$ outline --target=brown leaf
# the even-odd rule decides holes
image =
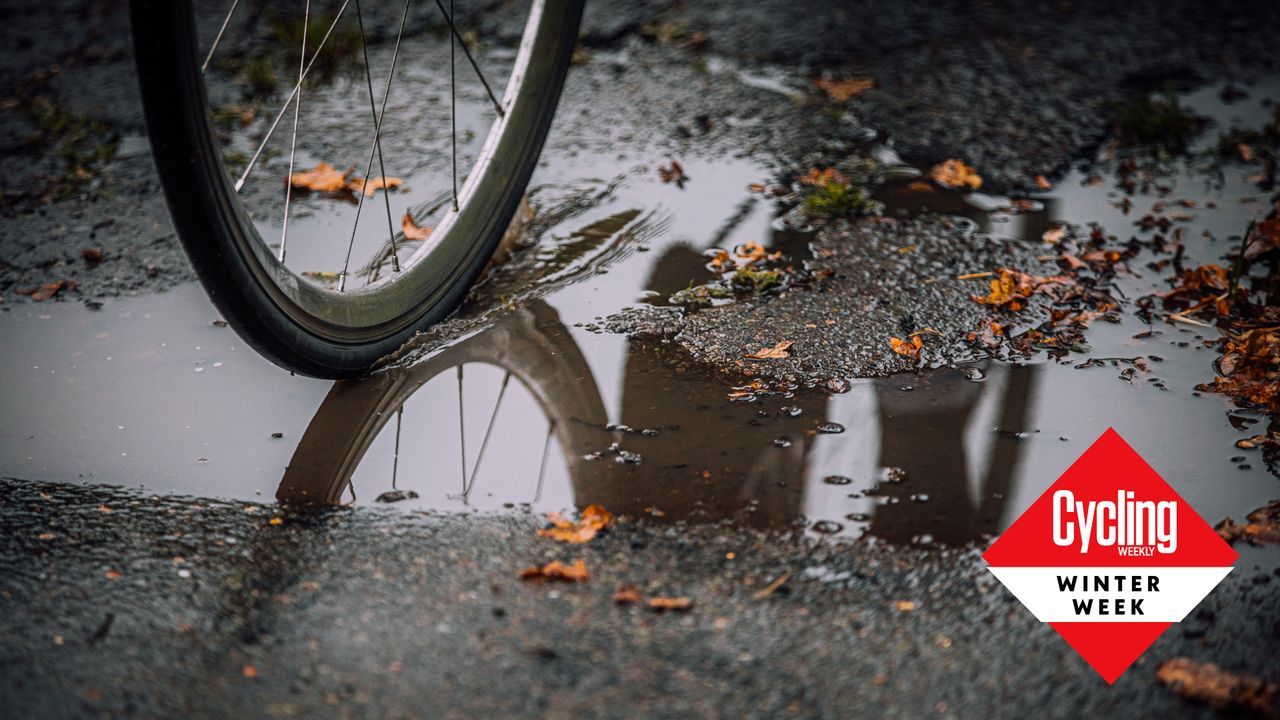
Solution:
[[[1219,710],[1247,710],[1266,715],[1273,713],[1279,687],[1256,676],[1236,674],[1225,670],[1212,663],[1199,663],[1185,657],[1179,657],[1164,662],[1156,670],[1156,679],[1183,699],[1204,702]]]
[[[975,190],[979,189],[984,181],[974,168],[957,159],[949,159],[931,168],[929,176],[937,183],[945,187],[955,189],[962,189],[966,187]]]
[[[914,335],[909,340],[905,340],[895,337],[890,337],[890,344],[893,351],[898,354],[914,360],[919,357],[923,342],[920,335]]]
[[[917,607],[915,602],[911,600],[900,600],[893,603],[896,609],[901,612],[913,612]]]
[[[682,166],[678,161],[671,159],[668,165],[658,167],[658,172],[660,180],[664,183],[675,183],[678,187],[682,187],[688,178],[685,174]]]
[[[81,256],[84,261],[91,266],[99,263],[103,260],[104,256],[102,249],[94,247],[84,248],[81,251]]]
[[[302,190],[329,193],[337,193],[348,189],[348,179],[355,168],[350,168],[345,171],[340,171],[329,163],[321,162],[309,170],[297,172],[289,176],[289,182],[295,188]]]
[[[648,606],[655,611],[687,611],[691,609],[693,605],[692,599],[685,597],[656,597],[648,599]]]
[[[1034,180],[1037,188],[1042,191],[1048,191],[1052,189],[1052,184],[1042,175],[1036,175]]]
[[[1236,148],[1239,155],[1242,161],[1247,163],[1253,160],[1255,155],[1252,146],[1246,143],[1237,143]]]
[[[1065,236],[1066,232],[1066,228],[1062,226],[1056,226],[1046,231],[1042,234],[1042,240],[1047,243],[1051,244],[1055,244],[1061,241]]]
[[[402,229],[407,240],[425,240],[429,238],[432,232],[432,228],[418,225],[410,212],[406,211],[402,218]]]
[[[582,512],[577,522],[564,519],[559,513],[550,513],[548,519],[554,527],[538,530],[538,536],[548,537],[561,542],[580,544],[588,542],[595,538],[599,531],[608,527],[614,523],[613,515],[600,505],[588,505]]]
[[[40,302],[53,298],[64,290],[73,290],[78,286],[76,282],[68,279],[64,279],[44,284],[38,289],[28,293],[32,300]]]
[[[622,605],[639,603],[642,599],[636,586],[632,584],[625,584],[620,586],[615,592],[613,596],[613,601],[618,604]]]
[[[844,79],[835,79],[817,78],[813,80],[813,85],[824,93],[831,99],[837,102],[845,102],[875,87],[874,79],[866,77],[856,77]]]
[[[589,573],[583,560],[579,559],[574,561],[572,565],[566,565],[558,561],[553,561],[542,566],[529,567],[521,571],[520,579],[541,579],[570,582],[581,582],[589,579]]]
[[[1270,503],[1249,513],[1246,524],[1238,525],[1230,518],[1225,518],[1214,528],[1223,539],[1230,543],[1242,539],[1255,546],[1280,543],[1280,500]]]
[[[788,350],[794,343],[788,340],[781,340],[774,346],[770,348],[763,348],[753,353],[744,355],[745,358],[754,359],[785,359],[791,356]]]
[[[352,177],[347,182],[347,188],[354,192],[363,192],[365,196],[371,198],[378,189],[390,190],[403,186],[404,180],[400,178],[383,176],[374,178],[367,179]]]
[[[812,168],[803,175],[796,179],[802,185],[820,186],[847,184],[847,179],[835,167],[829,167],[824,169]]]
[[[259,678],[259,673],[255,666],[247,664],[242,667],[242,673],[245,678],[254,679]]]

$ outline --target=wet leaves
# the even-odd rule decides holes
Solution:
[[[382,176],[366,179],[354,175],[354,166],[341,170],[326,162],[320,162],[313,168],[296,172],[289,176],[288,181],[293,188],[301,191],[322,193],[332,197],[349,200],[356,193],[364,193],[366,197],[372,197],[378,189],[387,191],[400,187],[405,182],[401,178]]]
[[[613,600],[616,604],[623,605],[638,604],[642,599],[637,587],[633,584],[623,584],[617,589],[613,595]]]
[[[1241,539],[1253,545],[1264,545],[1280,543],[1280,500],[1276,500],[1249,513],[1244,524],[1237,524],[1229,517],[1225,518],[1214,527],[1222,538],[1231,544]]]
[[[33,301],[40,302],[51,299],[58,295],[64,291],[74,290],[78,285],[75,281],[66,279],[56,281],[47,283],[36,289],[23,293],[28,295]]]
[[[782,340],[773,346],[768,348],[763,348],[753,353],[745,354],[744,357],[752,359],[785,359],[790,357],[789,349],[794,343],[788,340]]]
[[[574,561],[571,566],[557,561],[553,561],[541,566],[534,566],[526,568],[520,572],[520,578],[524,580],[536,579],[569,582],[583,582],[590,578],[590,574],[583,560],[579,559]]]
[[[937,165],[930,170],[929,177],[940,185],[952,189],[966,189],[977,190],[983,185],[983,179],[974,168],[957,159],[949,159]]]
[[[895,353],[913,360],[918,360],[922,349],[923,341],[921,335],[915,335],[906,340],[895,337],[890,337],[890,346]]]
[[[1257,328],[1236,334],[1227,334],[1221,342],[1220,349],[1222,354],[1216,364],[1219,375],[1210,382],[1196,386],[1197,390],[1227,395],[1239,404],[1262,409],[1271,414],[1280,413],[1280,324],[1265,328]]]
[[[687,611],[693,608],[693,603],[691,599],[686,597],[653,597],[648,600],[648,607],[656,611]]]
[[[293,173],[289,177],[289,182],[296,189],[330,194],[334,194],[348,190],[348,178],[354,171],[354,165],[343,172],[327,162],[319,162],[314,168]]]
[[[417,223],[411,212],[406,211],[402,218],[402,229],[406,240],[425,240],[429,238],[433,229],[430,227],[422,226]]]
[[[989,282],[989,294],[984,296],[972,295],[971,299],[979,304],[991,306],[1015,312],[1024,308],[1031,296],[1039,293],[1048,295],[1057,302],[1068,298],[1069,292],[1065,291],[1074,284],[1073,280],[1065,276],[1039,276],[1007,268],[998,268],[996,277]]]
[[[851,77],[853,78],[837,79],[817,78],[812,81],[815,88],[823,92],[832,100],[836,102],[846,102],[875,87],[874,80],[868,77]]]
[[[1179,657],[1164,662],[1157,668],[1156,679],[1183,699],[1207,703],[1218,710],[1244,710],[1269,715],[1273,712],[1280,687],[1255,676],[1229,672],[1212,663],[1200,663],[1185,657]]]
[[[552,527],[538,530],[538,535],[542,537],[549,537],[557,541],[578,544],[590,542],[602,530],[613,525],[614,521],[612,514],[600,505],[590,505],[582,510],[580,517],[577,521],[567,520],[558,513],[552,513],[547,517]]]
[[[665,165],[659,165],[658,170],[659,177],[662,183],[674,183],[677,187],[682,189],[689,178],[687,177],[681,164],[676,159],[672,159]]]

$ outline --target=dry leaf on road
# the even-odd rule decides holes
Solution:
[[[894,352],[905,357],[916,359],[919,357],[923,342],[920,335],[914,335],[909,340],[905,340],[895,337],[890,337],[890,345]]]
[[[784,340],[779,342],[774,346],[770,348],[763,348],[753,353],[744,355],[744,357],[752,359],[785,359],[791,356],[788,350],[794,343],[788,340]]]
[[[584,561],[579,559],[574,561],[572,565],[566,565],[558,561],[553,561],[542,566],[529,567],[521,571],[520,579],[541,579],[571,582],[582,582],[590,577]]]

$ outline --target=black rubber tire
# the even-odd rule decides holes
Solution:
[[[209,117],[191,0],[130,0],[134,46],[146,122],[153,155],[177,233],[200,280],[218,311],[247,343],[264,356],[289,371],[316,377],[342,378],[359,376],[422,330],[445,318],[458,306],[496,248],[520,202],[553,119],[577,37],[583,0],[545,0],[562,19],[547,45],[551,58],[543,90],[537,94],[533,130],[523,141],[518,167],[502,177],[501,196],[466,249],[447,270],[448,278],[404,304],[404,312],[390,321],[355,332],[331,327],[291,306],[281,287],[246,244],[261,241],[232,189]]]

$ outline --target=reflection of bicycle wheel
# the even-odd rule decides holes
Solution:
[[[552,119],[576,39],[583,0],[532,0],[520,48],[513,61],[505,95],[496,96],[455,26],[451,0],[434,2],[448,25],[451,113],[455,104],[453,47],[460,44],[468,64],[459,63],[458,72],[479,74],[492,105],[493,122],[470,170],[458,168],[457,114],[451,114],[452,188],[428,237],[391,211],[389,164],[383,154],[385,120],[411,0],[389,12],[399,24],[380,31],[397,39],[384,86],[376,100],[365,27],[389,16],[361,9],[360,0],[296,2],[297,18],[267,16],[249,26],[279,25],[283,37],[297,28],[298,48],[280,48],[261,38],[271,54],[253,56],[240,72],[251,86],[254,77],[286,78],[292,90],[284,94],[283,106],[263,118],[262,133],[235,179],[230,175],[206,86],[213,87],[219,41],[226,46],[239,26],[231,23],[239,0],[234,0],[211,47],[200,47],[191,0],[132,0],[135,50],[152,150],[180,238],[200,278],[218,309],[250,345],[283,367],[309,375],[340,378],[357,374],[456,307],[491,255],[518,206]],[[364,77],[352,86],[367,90],[367,103],[352,99],[345,113],[367,117],[367,135],[347,140],[361,146],[352,224],[312,229],[288,243],[295,153],[306,148],[297,125],[305,94],[313,92],[313,69],[340,46],[342,37],[353,52],[349,64],[358,68],[362,52]],[[283,224],[269,245],[244,200],[245,184],[269,162],[268,144],[281,128],[276,147],[290,162],[279,194],[284,195]],[[368,202],[385,206],[386,221],[363,286],[349,270],[366,196],[384,195]],[[337,268],[294,268],[286,264],[288,246],[334,248]],[[293,67],[272,68],[268,59],[283,59],[287,52]],[[347,175],[333,169],[335,187],[346,190]],[[334,279],[331,288],[304,271]],[[367,214],[381,226],[382,206]],[[260,6],[243,12],[265,13]]]
[[[490,329],[465,340],[408,369],[398,369],[356,381],[338,381],[327,395],[300,441],[277,490],[277,500],[298,504],[330,504],[337,503],[365,454],[385,425],[394,420],[405,402],[427,382],[449,370],[473,363],[500,367],[508,380],[514,378],[529,391],[547,418],[550,431],[562,449],[572,477],[580,474],[586,447],[595,437],[582,433],[583,428],[604,426],[607,414],[587,362],[551,305],[535,300]]]

